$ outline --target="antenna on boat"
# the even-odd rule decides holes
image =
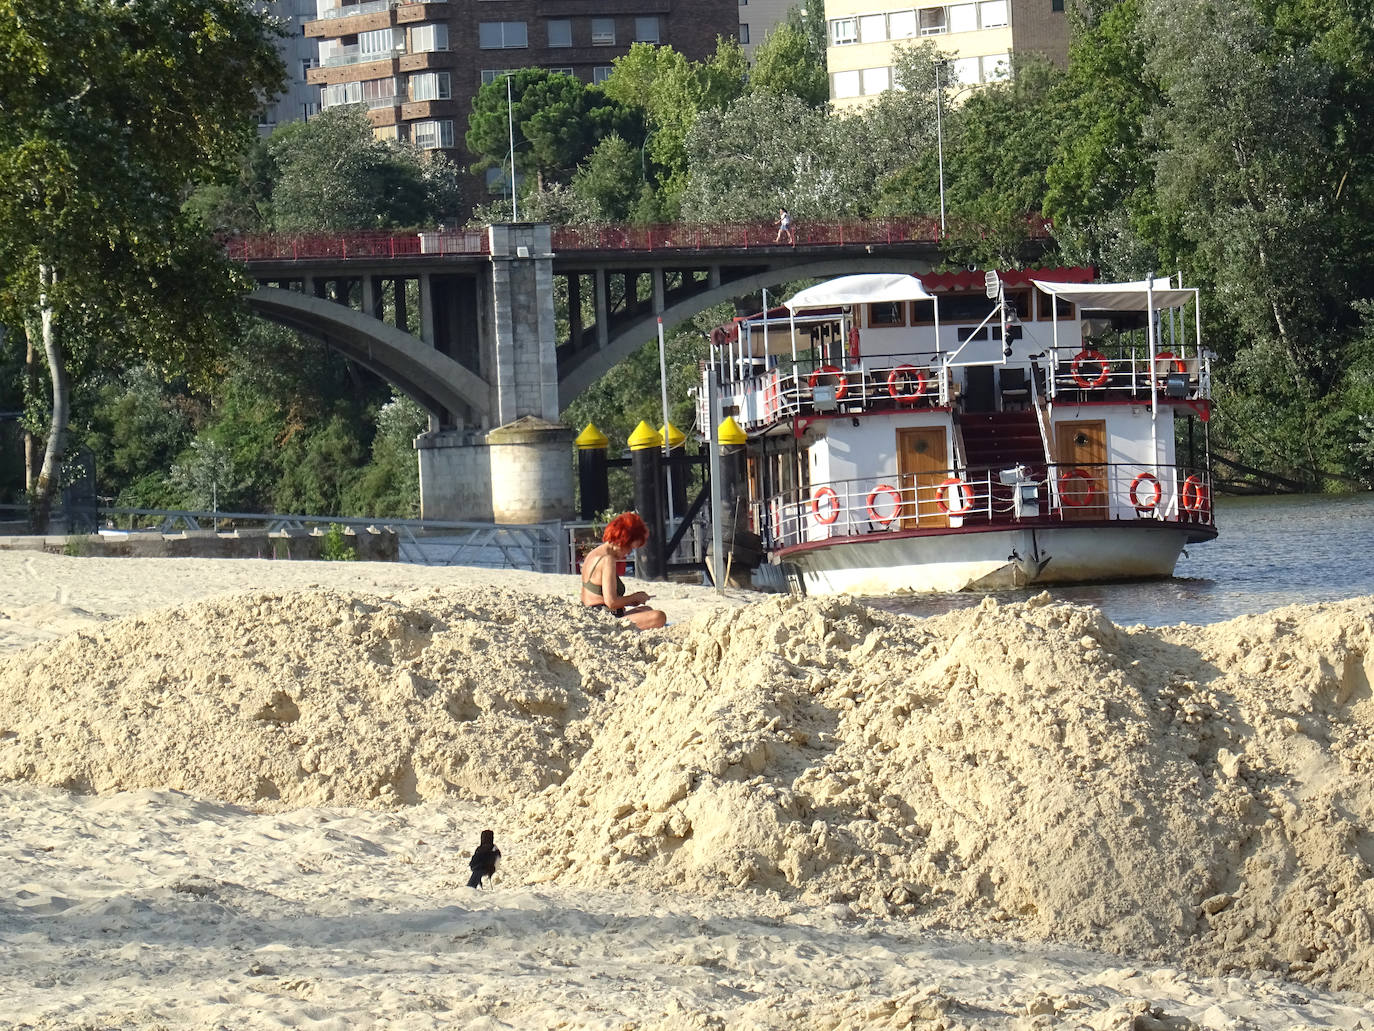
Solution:
[[[1000,278],[995,270],[989,270],[985,272],[985,288],[987,298],[991,300],[998,300],[1000,296],[1002,284]]]

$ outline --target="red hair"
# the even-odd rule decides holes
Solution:
[[[603,533],[603,540],[621,549],[628,550],[636,541],[648,541],[648,528],[640,516],[633,512],[626,512],[615,518],[608,524]]]

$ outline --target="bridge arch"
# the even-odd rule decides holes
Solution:
[[[918,276],[931,271],[931,262],[911,259],[894,261],[893,257],[856,256],[828,259],[775,267],[748,274],[702,291],[666,308],[660,313],[650,313],[627,325],[601,348],[586,351],[567,364],[560,363],[559,390],[559,409],[564,410],[578,396],[612,368],[656,336],[658,317],[662,318],[666,331],[711,306],[763,289],[805,278],[822,278],[866,272],[885,272],[904,271]]]
[[[333,301],[278,287],[258,287],[247,296],[246,303],[255,314],[315,338],[388,381],[442,422],[449,422],[454,414],[470,412],[475,419],[486,420],[491,406],[489,384],[461,364],[408,333]]]

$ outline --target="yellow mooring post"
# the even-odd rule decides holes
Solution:
[[[636,572],[642,579],[661,580],[666,577],[666,553],[662,512],[662,437],[645,422],[641,421],[629,438],[636,510],[649,528],[650,535],[648,544],[638,552]]]
[[[609,497],[607,452],[610,441],[593,423],[589,423],[574,441],[578,454],[578,482],[580,499],[579,512],[580,518],[585,521],[592,521],[609,506]]]

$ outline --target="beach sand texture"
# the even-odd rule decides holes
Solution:
[[[946,1028],[1374,1028],[1374,695],[1373,599],[1291,608],[1205,627],[1118,628],[1094,609],[1035,599],[914,620],[841,599],[763,598],[678,585],[647,585],[674,624],[649,635],[575,602],[575,577],[373,564],[171,559],[92,559],[0,552],[0,873],[0,1027]],[[494,892],[466,889],[466,857],[489,826],[506,856]]]

